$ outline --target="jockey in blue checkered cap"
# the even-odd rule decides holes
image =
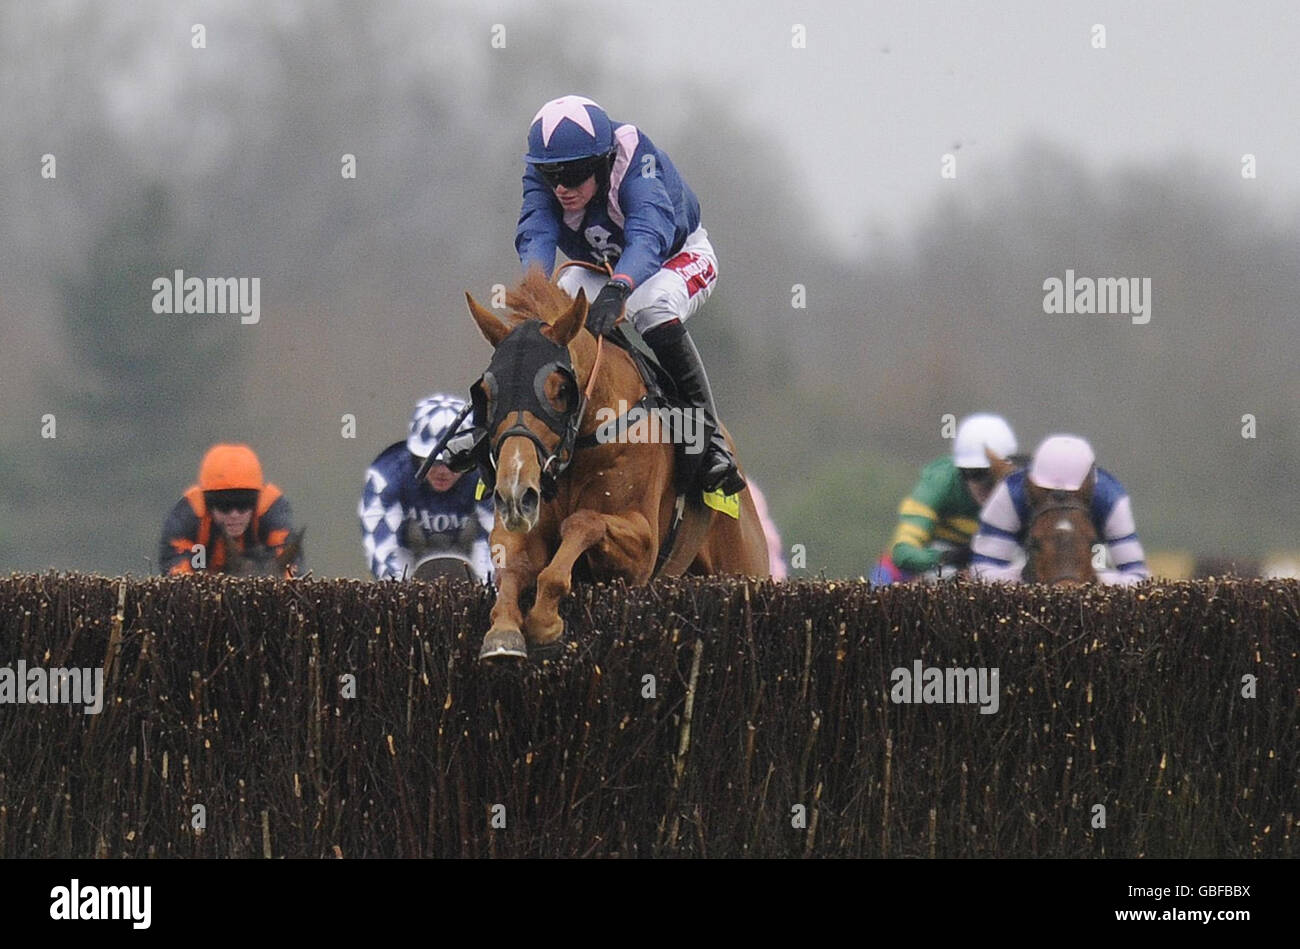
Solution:
[[[611,120],[597,102],[573,94],[545,103],[534,117],[529,129],[522,203],[515,244],[524,269],[536,263],[549,275],[554,268],[557,248],[570,259],[610,265],[613,277],[574,267],[563,271],[558,283],[574,296],[581,287],[592,302],[585,325],[594,335],[609,334],[623,311],[676,383],[679,396],[704,415],[711,432],[701,474],[702,488],[734,494],[746,485],[719,427],[716,405],[702,361],[684,323],[712,293],[717,279],[717,258],[701,220],[699,202],[668,157],[636,126]]]
[[[435,394],[419,401],[409,424],[408,437],[387,447],[368,468],[358,511],[361,522],[363,545],[371,572],[377,579],[410,577],[422,556],[446,550],[467,558],[481,581],[488,580],[490,572],[488,534],[494,521],[490,501],[475,501],[477,478],[450,469],[447,465],[435,462],[422,482],[416,483],[413,476],[464,407],[464,401],[451,395]]]

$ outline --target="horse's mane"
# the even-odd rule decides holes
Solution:
[[[565,291],[546,277],[540,267],[535,265],[530,268],[517,286],[506,294],[506,306],[518,317],[526,319],[533,318],[549,324],[569,309],[573,301]]]

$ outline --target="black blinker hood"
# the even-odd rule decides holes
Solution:
[[[494,432],[509,414],[515,415],[512,424],[492,443],[488,459],[493,470],[483,472],[484,480],[492,487],[501,446],[508,437],[527,437],[535,446],[542,469],[542,495],[548,501],[554,496],[556,481],[572,461],[577,433],[586,405],[585,396],[579,395],[578,403],[568,412],[555,411],[545,393],[545,380],[555,371],[566,375],[577,393],[578,383],[567,347],[554,342],[542,334],[542,321],[529,320],[518,327],[497,346],[487,370],[471,388],[475,427]],[[552,451],[523,423],[525,411],[541,421],[561,440]],[[493,411],[488,415],[489,400]]]

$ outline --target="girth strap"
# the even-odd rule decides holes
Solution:
[[[575,448],[590,448],[602,443],[599,434],[602,429],[611,427],[616,431],[622,427],[620,423],[634,413],[646,413],[657,406],[658,400],[653,394],[647,394],[616,419],[601,424],[590,434],[578,437],[575,443]]]
[[[651,577],[653,579],[658,576],[662,568],[672,554],[674,546],[685,511],[685,495],[678,493],[676,501],[673,519],[668,532],[659,550]]]

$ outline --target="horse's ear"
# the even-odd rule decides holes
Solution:
[[[1078,490],[1079,496],[1085,501],[1091,503],[1096,483],[1096,467],[1094,466]]]
[[[511,332],[511,327],[504,321],[476,302],[470,293],[466,292],[466,297],[470,312],[483,335],[494,348]]]
[[[567,346],[583,327],[588,311],[588,306],[584,290],[580,288],[576,297],[567,311],[542,330],[553,342]]]
[[[987,459],[989,460],[991,471],[996,481],[1001,481],[1009,474],[1014,471],[1016,467],[1014,463],[998,455],[985,445],[984,451]]]

